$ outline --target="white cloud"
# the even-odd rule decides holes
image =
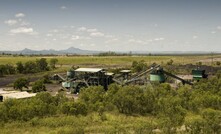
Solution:
[[[77,31],[81,31],[90,33],[94,32],[98,32],[99,31],[95,28],[91,28],[81,27],[77,29]]]
[[[99,30],[95,29],[87,29],[87,32],[97,32]]]
[[[90,35],[90,36],[95,37],[103,37],[104,35],[104,33],[98,32],[92,32]]]
[[[94,44],[90,44],[91,47],[97,46]]]
[[[118,38],[114,38],[106,41],[104,42],[106,43],[110,43],[115,42],[120,40]]]
[[[156,38],[153,40],[157,41],[161,41],[166,39],[164,38],[160,37],[162,38]]]
[[[78,28],[78,31],[87,31],[87,28],[85,27],[82,27]]]
[[[221,30],[221,26],[217,26],[217,29],[220,30]]]
[[[66,10],[68,8],[65,6],[61,6],[60,9],[62,10]]]
[[[52,37],[54,35],[49,33],[45,35],[48,37]]]
[[[191,38],[196,39],[199,37],[195,35]]]
[[[80,38],[81,37],[77,35],[73,35],[71,38],[71,40],[79,40]]]
[[[141,44],[145,44],[148,43],[142,40],[133,39],[129,39],[128,42],[131,43]]]
[[[54,29],[49,32],[55,33],[58,33],[60,31],[58,29]]]
[[[10,26],[17,24],[17,20],[6,20],[5,23],[6,24]]]
[[[15,13],[15,17],[20,18],[21,17],[25,17],[25,14],[21,13],[17,13],[16,15]]]
[[[83,36],[76,35],[72,35],[71,38],[71,40],[81,40],[79,39],[84,40],[88,40],[92,38]]]
[[[33,34],[37,32],[34,32],[33,28],[21,27],[18,28],[9,30],[11,31],[9,32],[12,34]]]
[[[215,34],[217,32],[215,31],[211,31],[211,34]]]
[[[31,24],[29,22],[23,21],[19,24],[22,26],[29,26]]]

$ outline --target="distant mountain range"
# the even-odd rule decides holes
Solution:
[[[46,55],[51,55],[49,54],[53,55],[51,54],[56,55],[70,54],[83,55],[87,55],[87,54],[89,55],[96,54],[100,53],[100,51],[96,51],[84,50],[78,48],[70,47],[70,48],[63,50],[56,50],[52,49],[46,50],[33,50],[26,48],[22,50],[18,51],[0,51],[0,54],[16,54],[31,55],[41,55],[39,54]]]
[[[18,51],[0,51],[0,54],[14,54],[31,55],[63,55],[67,54],[74,55],[96,55],[102,53],[108,53],[108,51],[99,51],[83,50],[78,48],[72,47],[69,48],[64,50],[56,50],[52,49],[46,50],[33,50],[26,48],[22,50]],[[141,54],[158,55],[178,55],[195,54],[221,54],[221,51],[212,52],[204,51],[118,51],[113,53],[120,54]]]

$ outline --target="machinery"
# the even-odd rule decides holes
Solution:
[[[197,69],[192,70],[192,75],[194,80],[198,81],[203,78],[207,78],[208,76],[205,72],[205,70],[203,70],[198,67]]]
[[[71,70],[67,71],[67,78],[63,78],[62,76],[57,74],[53,76],[55,77],[60,80],[61,80],[62,84],[62,87],[69,90],[74,93],[79,93],[81,88],[84,87],[92,86],[96,86],[100,85],[104,87],[105,90],[107,90],[109,84],[113,82],[112,80],[113,74],[114,73],[107,73],[104,69],[98,68],[79,68],[75,70]]]
[[[135,82],[140,81],[138,82],[143,84],[148,82],[146,81],[154,82],[158,82],[162,83],[165,82],[167,77],[165,76],[169,76],[175,79],[180,80],[183,84],[187,84],[192,85],[192,83],[181,78],[164,70],[160,65],[153,64],[150,69],[144,71],[140,73],[136,74],[132,76],[131,75],[131,79],[125,79],[124,81],[120,81],[116,79],[114,79],[114,81],[122,85],[124,85],[132,83],[137,83]],[[150,75],[148,76],[150,76],[148,80],[147,76],[148,72]]]
[[[107,73],[104,69],[98,68],[79,68],[75,70],[71,70],[67,71],[67,77],[65,78],[58,74],[54,75],[54,79],[60,80],[62,83],[62,87],[74,93],[79,93],[81,88],[83,87],[94,86],[99,86],[97,85],[103,86],[105,90],[107,90],[109,85],[114,82],[122,86],[130,84],[136,84],[143,85],[147,83],[154,82],[158,82],[162,83],[166,81],[167,77],[167,76],[171,77],[180,81],[184,84],[187,84],[192,85],[192,83],[181,78],[164,70],[160,65],[153,64],[149,69],[145,70],[142,72],[131,75],[131,71],[129,70],[122,70],[119,74],[114,76],[113,73]],[[149,73],[149,77],[148,79],[148,75]]]

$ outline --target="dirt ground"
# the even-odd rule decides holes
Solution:
[[[221,58],[214,58],[212,59],[211,57],[210,59],[206,59],[200,60],[198,61],[204,63],[212,62],[213,60],[213,62],[220,61],[221,63]]]
[[[10,75],[8,76],[0,77],[0,88],[3,87],[9,86],[8,85],[13,83],[16,79],[23,77],[24,75]],[[26,75],[25,76],[26,77],[30,77],[29,81],[31,82],[35,81],[41,77],[35,76],[37,77],[33,77],[33,74],[28,74]]]

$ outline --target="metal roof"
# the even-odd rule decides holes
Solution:
[[[132,71],[130,70],[122,70],[119,72],[124,73],[128,73]]]
[[[0,95],[13,93],[14,93],[19,91],[8,91],[0,90]]]
[[[16,99],[28,98],[36,96],[36,93],[21,92],[20,92],[13,92],[15,93],[2,94],[4,100],[7,99],[11,98]]]
[[[107,71],[106,75],[110,76],[114,75],[114,73],[108,72]]]
[[[79,68],[74,71],[76,72],[92,72],[93,73],[102,71],[104,69],[98,68]]]

